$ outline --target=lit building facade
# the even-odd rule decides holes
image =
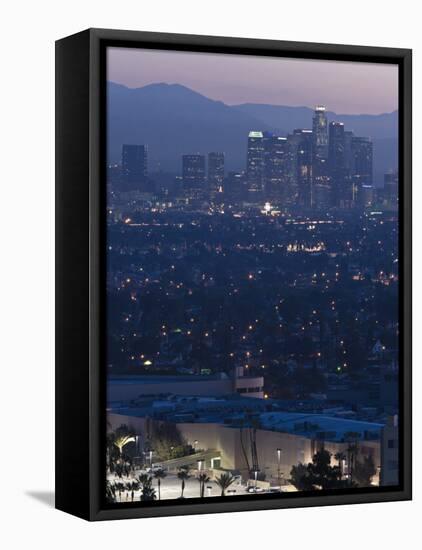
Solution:
[[[247,157],[247,187],[249,192],[253,194],[262,193],[264,188],[265,164],[264,156],[265,158],[264,137],[262,131],[251,131],[248,136]]]
[[[196,198],[205,192],[205,183],[206,179],[205,164],[205,156],[198,154],[182,155],[182,178],[184,190],[188,197]]]
[[[145,192],[148,179],[148,149],[146,145],[140,145],[124,144],[122,148],[122,175],[125,191],[132,191],[136,190]]]
[[[225,171],[225,157],[224,153],[218,152],[210,152],[208,155],[208,183],[209,189],[211,196],[215,196],[217,193],[221,193],[223,191],[223,187]]]

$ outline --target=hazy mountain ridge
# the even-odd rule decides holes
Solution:
[[[108,152],[110,162],[120,161],[122,143],[148,144],[150,170],[155,171],[160,168],[165,171],[179,172],[181,168],[181,155],[196,152],[205,154],[211,151],[225,151],[227,170],[245,168],[247,137],[249,130],[270,130],[285,135],[296,128],[312,128],[312,109],[305,107],[297,107],[251,104],[229,106],[220,101],[210,99],[180,84],[157,83],[134,89],[108,82]],[[383,173],[397,165],[397,112],[375,115],[339,115],[327,111],[328,119],[344,122],[347,130],[353,130],[357,135],[368,136],[374,140],[375,161],[374,170],[378,180]]]
[[[313,109],[306,107],[296,107],[249,103],[233,106],[239,111],[254,117],[265,123],[271,120],[272,125],[282,132],[287,133],[296,128],[312,128],[312,123]],[[327,111],[327,117],[329,121],[334,121],[343,122],[347,130],[353,131],[356,135],[367,136],[373,139],[390,138],[395,138],[398,134],[398,112],[396,111],[376,115],[366,114],[338,114],[331,111]]]

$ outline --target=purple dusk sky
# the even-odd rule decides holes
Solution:
[[[229,105],[244,103],[264,103],[276,105],[303,106],[312,107],[316,104],[322,104],[338,114],[376,114],[390,112],[398,108],[398,69],[396,65],[295,59],[166,51],[125,48],[108,48],[108,80],[134,88],[160,82],[182,84],[212,99],[222,101]]]

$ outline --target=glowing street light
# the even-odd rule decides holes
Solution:
[[[277,472],[278,476],[278,483],[281,491],[281,458],[282,450],[281,448],[277,448],[277,454],[278,468]]]

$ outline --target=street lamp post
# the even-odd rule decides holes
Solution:
[[[149,460],[150,467],[152,468],[152,462],[153,450],[151,449],[149,450],[144,452],[145,458],[148,454],[148,459],[145,460]]]
[[[280,492],[281,490],[281,457],[282,449],[278,448],[277,449],[277,454],[278,468],[277,472],[278,476],[278,481]]]

